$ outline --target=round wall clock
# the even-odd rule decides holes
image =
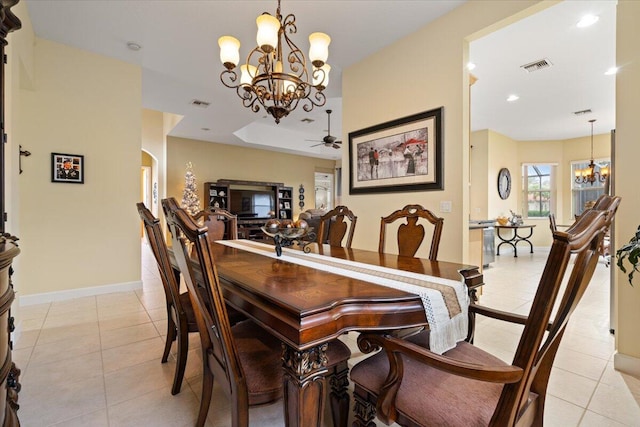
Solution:
[[[507,168],[503,168],[499,171],[497,185],[498,189],[498,193],[501,199],[506,199],[509,197],[511,188],[511,178],[509,170]]]

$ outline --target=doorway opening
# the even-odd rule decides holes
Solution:
[[[315,172],[315,208],[320,209],[329,210],[333,209],[334,191],[334,178],[332,174],[320,172]]]

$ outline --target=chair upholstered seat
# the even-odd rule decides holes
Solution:
[[[358,338],[358,346],[365,354],[381,349],[377,354],[356,364],[351,371],[351,379],[354,384],[354,427],[371,427],[376,416],[389,425],[395,422],[400,425],[413,427],[458,426],[522,427],[543,425],[546,393],[554,359],[570,317],[588,286],[598,262],[597,249],[614,217],[621,198],[608,196],[609,200],[603,210],[592,209],[582,214],[567,231],[554,231],[552,244],[529,314],[511,313],[475,304],[471,304],[468,311],[500,321],[523,326],[519,341],[511,363],[507,363],[468,342],[460,342],[452,349],[441,355],[429,350],[427,332],[403,337],[387,332],[364,332]]]
[[[203,356],[203,376],[200,406],[196,427],[205,426],[215,380],[231,402],[232,425],[236,427],[247,427],[249,423],[249,407],[278,401],[284,394],[284,370],[282,365],[283,343],[253,321],[247,320],[231,326],[229,320],[222,287],[210,248],[206,227],[199,226],[189,214],[179,207],[174,198],[161,200],[174,244],[174,253],[189,292],[190,299],[198,326]],[[347,424],[349,404],[347,386],[349,349],[340,341],[336,340],[326,344],[327,375],[331,390],[329,394],[334,424],[341,427]],[[202,271],[200,282],[195,280],[194,265]]]
[[[247,384],[250,406],[263,404],[279,400],[283,394],[283,375],[281,355],[281,342],[266,331],[257,335],[256,330],[260,330],[259,326],[249,319],[232,326],[232,331],[238,352],[247,380]],[[336,364],[346,361],[350,357],[351,353],[347,346],[339,340],[335,340],[329,343],[327,350],[328,367],[333,368]]]
[[[283,396],[282,379],[282,364],[280,354],[281,342],[268,333],[255,333],[261,329],[250,319],[237,324],[231,328],[238,353],[246,378],[250,406],[263,404],[279,400]]]
[[[395,402],[398,413],[398,425],[422,425],[455,427],[488,426],[503,388],[503,384],[490,383],[451,375],[410,358],[402,356],[404,371],[403,381]],[[351,379],[368,392],[378,396],[389,371],[389,362],[384,352],[380,352],[357,364],[351,371]],[[459,361],[494,366],[509,366],[504,361],[466,342],[461,342],[455,348],[444,353],[448,357]],[[406,339],[428,349],[428,331]],[[429,384],[424,384],[427,377]]]

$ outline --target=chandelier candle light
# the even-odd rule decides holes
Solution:
[[[292,34],[297,32],[294,14],[290,14],[283,18],[280,11],[280,0],[279,0],[275,17],[265,12],[256,19],[258,28],[257,35],[257,46],[249,53],[245,64],[240,65],[240,79],[236,71],[239,61],[240,42],[235,37],[225,36],[219,38],[220,58],[225,68],[220,77],[223,84],[235,90],[245,106],[255,112],[260,111],[260,104],[279,123],[281,118],[286,117],[303,100],[303,109],[308,112],[316,106],[324,106],[326,99],[323,90],[328,86],[330,66],[326,63],[328,56],[328,46],[331,40],[327,34],[316,32],[309,36],[310,46],[309,53],[310,69],[302,52],[289,38],[287,33]]]
[[[584,169],[576,169],[575,174],[575,182],[577,183],[584,184],[588,183],[592,185],[597,181],[604,182],[609,174],[609,168],[606,166],[602,166],[599,172],[595,170],[595,166],[593,152],[593,123],[597,120],[595,119],[588,120],[591,124],[591,157],[590,164]]]

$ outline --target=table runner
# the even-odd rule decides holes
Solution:
[[[315,254],[302,252],[298,250],[283,248],[282,256],[278,257],[275,252],[274,246],[253,241],[245,240],[221,240],[217,243],[276,259],[316,269],[405,291],[420,296],[424,307],[430,331],[430,347],[432,351],[441,354],[454,347],[456,343],[466,338],[468,327],[468,312],[469,298],[466,286],[462,280],[458,281],[351,261]]]

